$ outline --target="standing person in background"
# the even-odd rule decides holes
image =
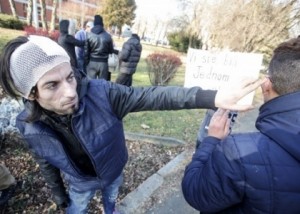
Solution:
[[[85,43],[86,38],[86,34],[91,31],[92,27],[94,26],[92,21],[87,21],[85,22],[84,23],[83,28],[80,30],[75,34],[75,38],[80,41],[84,41]],[[84,46],[76,46],[75,49],[77,62],[78,68],[86,73],[86,69],[84,65]]]
[[[93,79],[100,78],[107,80],[109,80],[109,73],[108,60],[109,54],[115,53],[118,54],[118,50],[114,50],[113,41],[111,35],[105,31],[103,24],[103,18],[99,15],[95,15],[94,20],[94,27],[92,28],[90,33],[87,33],[87,38],[85,44],[85,63],[88,76]]]
[[[15,191],[16,183],[14,176],[12,175],[11,174],[7,167],[6,167],[2,164],[0,164],[0,213],[3,212],[4,212],[6,205],[8,201],[13,195]]]
[[[75,46],[84,47],[85,42],[83,41],[78,40],[74,37],[75,31],[75,25],[74,21],[70,20],[61,20],[59,24],[60,30],[60,35],[58,39],[58,44],[64,48],[70,57],[71,59],[71,64],[73,67],[78,68],[77,60],[76,59]]]
[[[142,45],[141,45],[139,36],[136,34],[132,34],[131,28],[128,26],[126,24],[122,30],[122,37],[127,38],[129,39],[123,44],[122,49],[119,55],[120,63],[120,72],[116,80],[116,83],[122,84],[127,86],[131,86],[132,84],[133,75],[136,71],[137,65],[140,59],[142,50]]]
[[[300,132],[300,38],[295,38],[280,44],[274,51],[268,70],[267,81],[261,85],[264,103],[260,108],[256,124],[257,132],[229,134],[230,121],[228,117],[228,111],[220,109],[213,115],[208,128],[208,137],[204,138],[194,154],[191,162],[186,168],[182,183],[182,189],[185,198],[190,205],[202,213],[247,213],[252,214],[271,213],[275,214],[290,213],[300,213],[300,148],[299,144]]]

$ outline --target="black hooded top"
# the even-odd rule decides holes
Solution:
[[[71,65],[77,68],[77,63],[75,50],[75,46],[83,47],[85,43],[84,41],[77,40],[74,36],[69,34],[69,29],[70,21],[68,20],[61,20],[59,24],[60,30],[60,35],[58,39],[58,44],[64,48],[70,57],[71,59]]]

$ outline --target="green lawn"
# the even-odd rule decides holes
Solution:
[[[125,131],[132,132],[176,138],[190,143],[194,143],[201,120],[203,117],[204,110],[182,110],[178,111],[167,111],[145,112],[132,113],[124,118],[124,123]],[[143,51],[142,58],[138,65],[137,71],[134,76],[133,81],[133,86],[150,86],[150,83],[146,66],[145,57],[149,54],[155,51],[166,51],[176,53],[176,52],[162,47],[158,47],[151,45],[143,44]],[[0,28],[0,49],[2,49],[5,43],[11,39],[24,34],[24,32]],[[182,65],[174,78],[170,83],[170,85],[177,85],[182,86],[184,81],[184,75],[185,65]],[[123,39],[113,38],[118,47],[122,46]],[[117,75],[116,72],[112,74],[112,81],[114,81]],[[144,125],[148,126],[150,128],[143,128]]]
[[[0,50],[2,50],[2,49],[7,42],[12,39],[18,36],[23,35],[24,35],[24,32],[22,31],[12,30],[8,29],[0,28]]]
[[[196,138],[199,127],[205,111],[197,109],[195,110],[165,111],[145,112],[131,113],[124,118],[124,123],[125,131],[145,134],[162,136],[167,137],[173,137],[190,143],[194,143]],[[137,70],[133,77],[133,86],[149,86],[151,85],[149,80],[145,58],[147,55],[143,54],[143,56],[140,61],[138,65]],[[179,69],[174,79],[170,83],[169,85],[174,85],[183,86],[184,82],[185,69],[185,65],[182,65]],[[175,52],[165,48],[153,46],[151,45],[143,44],[143,49],[146,53],[150,53],[154,51],[160,51]],[[112,81],[114,81],[117,75],[115,71],[112,75]],[[148,126],[150,128],[143,128],[144,125]],[[118,45],[122,45],[117,40]]]

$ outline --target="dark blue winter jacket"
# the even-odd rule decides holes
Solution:
[[[256,127],[260,131],[256,133],[234,134],[221,141],[213,137],[207,137],[202,143],[195,153],[190,164],[187,166],[182,183],[182,188],[185,198],[190,205],[203,213],[275,213],[281,214],[286,213],[292,214],[300,213],[300,103],[300,91],[275,98],[261,106],[259,116],[256,122]]]
[[[66,181],[78,190],[83,191],[99,188],[106,186],[116,179],[121,173],[127,161],[128,157],[123,128],[122,118],[130,112],[153,110],[170,110],[198,108],[210,108],[214,107],[214,98],[217,91],[204,91],[198,87],[187,88],[177,87],[160,87],[138,88],[128,87],[103,80],[90,80],[85,95],[80,99],[79,108],[71,117],[71,127],[75,136],[90,159],[97,176],[88,176],[81,171],[69,157],[63,141],[55,130],[42,121],[38,121],[33,123],[28,123],[24,121],[27,114],[25,109],[17,118],[17,126],[21,133],[24,137],[34,155],[40,159],[44,159],[46,162],[38,162],[47,166],[43,168],[43,173],[48,175],[46,181],[53,180],[51,188],[60,187],[59,174],[54,168],[61,170],[65,176]]]
[[[142,45],[141,45],[139,36],[136,34],[132,34],[132,36],[124,43],[122,47],[122,51],[120,52],[119,57],[121,62],[120,67],[120,73],[130,74],[134,74],[136,70],[138,62],[139,62],[141,55],[142,49]]]

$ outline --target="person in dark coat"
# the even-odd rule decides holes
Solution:
[[[171,86],[167,87],[158,86],[148,87],[128,87],[101,79],[90,79],[86,77],[81,79],[76,79],[70,63],[70,58],[64,49],[48,37],[34,36],[26,37],[22,36],[10,41],[4,48],[0,56],[0,83],[4,91],[10,96],[24,101],[24,110],[17,116],[16,125],[35,160],[38,162],[39,168],[52,193],[55,203],[61,208],[66,208],[68,214],[87,213],[88,205],[97,190],[101,190],[104,214],[116,214],[115,205],[123,176],[123,171],[128,159],[123,123],[123,118],[131,112],[146,111],[225,107],[237,110],[244,110],[251,107],[237,104],[238,100],[259,86],[263,81],[250,79],[235,90],[204,90],[199,87],[188,88]]]
[[[110,76],[109,72],[108,61],[109,54],[115,53],[118,54],[118,50],[114,50],[113,41],[111,35],[105,31],[103,24],[103,18],[99,15],[95,15],[94,20],[94,26],[89,34],[88,32],[87,35],[84,48],[85,48],[85,63],[88,76],[93,79],[97,78],[101,78],[106,80],[110,80]]]
[[[128,38],[128,40],[123,44],[121,52],[119,53],[120,67],[119,74],[116,80],[116,83],[121,84],[128,86],[131,86],[132,84],[133,75],[136,71],[137,65],[140,59],[142,50],[142,46],[140,42],[140,37],[136,34],[132,34],[131,28],[130,27],[125,25],[124,29],[123,27],[122,35],[124,38]]]
[[[272,213],[276,214],[289,213],[300,213],[300,148],[299,144],[300,132],[300,39],[296,38],[280,44],[275,50],[270,63],[266,82],[261,86],[264,103],[260,108],[256,124],[257,132],[234,134],[228,135],[230,122],[228,118],[228,111],[220,109],[213,115],[208,130],[208,136],[201,142],[190,163],[186,168],[182,182],[182,191],[187,202],[202,213],[247,213],[251,214]]]
[[[60,35],[58,39],[58,44],[62,46],[66,51],[69,55],[71,59],[71,65],[75,67],[76,68],[78,68],[77,60],[75,50],[75,46],[82,47],[84,47],[85,42],[79,40],[74,37],[75,31],[75,23],[71,20],[61,20],[59,24],[60,30]]]

